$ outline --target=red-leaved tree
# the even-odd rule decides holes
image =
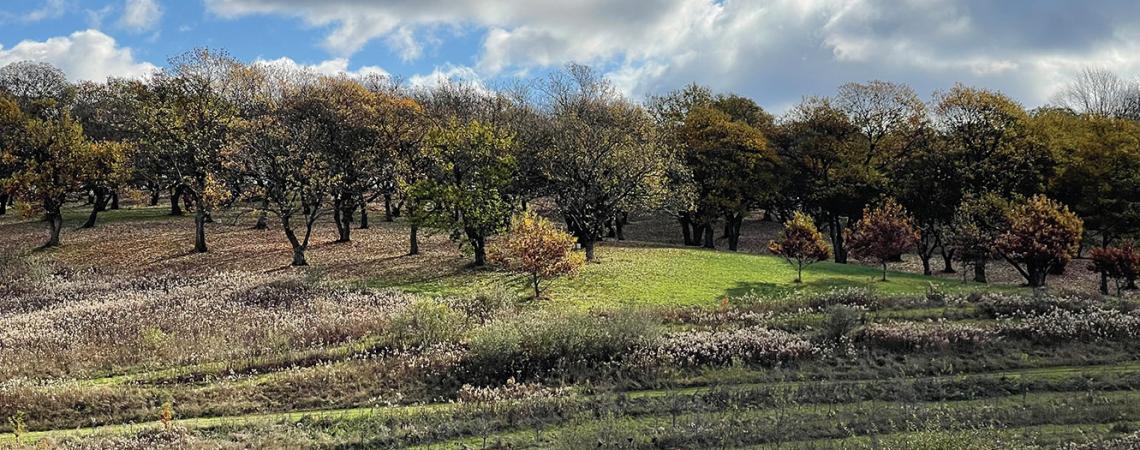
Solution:
[[[887,282],[887,265],[890,260],[915,248],[919,239],[919,234],[910,217],[901,205],[892,199],[888,199],[881,205],[873,209],[865,208],[862,219],[851,229],[846,231],[851,256],[857,259],[876,262],[882,266],[882,280]]]
[[[1136,249],[1133,241],[1126,241],[1119,246],[1095,248],[1090,251],[1089,256],[1092,261],[1088,269],[1101,275],[1101,293],[1108,294],[1107,280],[1112,280],[1115,285],[1117,296],[1127,286],[1133,283],[1140,275],[1140,253]]]
[[[1042,195],[1036,195],[1021,203],[1013,206],[1009,212],[1009,228],[996,242],[997,251],[1017,269],[1031,287],[1043,287],[1050,268],[1058,264],[1065,264],[1077,253],[1083,231],[1083,221],[1062,204]]]
[[[548,220],[530,211],[515,218],[507,235],[493,246],[490,253],[491,261],[510,271],[525,274],[529,277],[536,301],[541,297],[541,282],[558,276],[575,274],[585,262],[585,253],[575,250],[577,241],[574,236],[562,230]]]

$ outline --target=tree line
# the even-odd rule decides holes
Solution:
[[[383,202],[385,221],[402,216],[409,221],[408,253],[417,254],[420,229],[443,230],[472,253],[476,266],[487,262],[487,239],[504,232],[534,199],[547,198],[590,260],[597,241],[621,237],[631,212],[666,211],[675,218],[685,245],[738,249],[743,220],[755,211],[772,220],[811,221],[830,241],[826,256],[845,264],[852,249],[847,240],[868,212],[885,206],[915,228],[914,250],[930,275],[939,256],[946,273],[967,266],[984,283],[989,262],[1003,259],[1025,268],[1025,257],[1008,240],[1014,227],[1040,238],[1051,230],[1078,231],[1076,246],[1054,243],[1058,251],[1044,269],[1020,270],[1031,286],[1045,283],[1040,271],[1060,271],[1085,246],[1122,251],[1140,228],[1140,129],[1135,87],[1104,71],[1089,71],[1073,81],[1052,106],[1028,110],[1001,92],[956,84],[924,101],[907,85],[881,81],[845,84],[831,97],[808,97],[777,118],[749,98],[693,84],[637,102],[624,97],[607,79],[587,66],[571,65],[542,78],[497,89],[471,83],[444,81],[432,87],[410,87],[386,76],[331,76],[270,64],[245,64],[220,50],[198,49],[171,59],[167,67],[147,78],[70,83],[61,71],[44,63],[18,62],[0,69],[0,215],[17,199],[24,213],[45,215],[51,231],[47,246],[58,245],[65,202],[86,198],[92,207],[86,227],[127,192],[145,193],[153,206],[168,197],[172,215],[194,214],[194,250],[208,252],[207,225],[218,209],[252,206],[263,229],[275,216],[293,251],[292,264],[303,265],[315,224],[328,215],[336,225],[338,243],[351,241],[353,228],[368,228],[368,204]],[[1033,216],[1057,227],[1022,221],[1043,208],[1076,217]]]

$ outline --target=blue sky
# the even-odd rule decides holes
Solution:
[[[1003,90],[1029,107],[1044,104],[1074,74],[1087,67],[1108,69],[1130,78],[1140,74],[1140,7],[1134,1],[984,0],[285,0],[4,0],[0,5],[0,65],[23,59],[48,61],[64,69],[73,79],[99,79],[109,76],[141,76],[175,55],[198,46],[221,47],[245,61],[288,59],[285,63],[311,65],[325,71],[383,71],[420,84],[445,75],[491,83],[531,77],[573,61],[599,66],[627,95],[639,99],[693,82],[753,97],[771,111],[782,112],[806,95],[831,95],[843,82],[879,79],[908,83],[925,97],[956,82]]]

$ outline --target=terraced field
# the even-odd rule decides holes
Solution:
[[[875,268],[823,266],[808,274],[807,287],[793,287],[770,257],[638,244],[602,247],[603,262],[553,288],[553,300],[523,301],[507,276],[492,272],[470,271],[417,279],[394,277],[380,269],[366,269],[367,277],[346,276],[339,270],[283,270],[241,266],[241,259],[269,241],[254,241],[248,231],[223,223],[215,225],[249,247],[219,248],[208,261],[236,260],[211,270],[184,271],[186,262],[156,257],[151,264],[98,265],[98,256],[68,248],[49,254],[8,249],[0,275],[6,280],[0,299],[0,402],[0,446],[82,448],[414,447],[419,448],[1006,448],[1136,448],[1140,434],[1140,301],[1079,294],[1026,292],[1010,285],[982,286],[894,273],[890,283],[873,282]],[[379,241],[401,232],[398,223],[379,226],[355,248],[381,252]],[[152,230],[169,230],[182,221],[133,212],[123,220],[153,222]],[[733,290],[733,277],[770,281],[776,289]],[[446,241],[429,241],[428,263],[445,262]],[[351,261],[350,249],[328,248],[327,261]],[[134,235],[142,244],[162,238],[155,233]],[[25,232],[24,223],[0,224],[6,231]],[[620,272],[621,284],[593,282]],[[845,275],[843,284],[828,284],[828,274]],[[76,236],[100,246],[97,234]],[[365,253],[361,260],[383,259],[383,254]]]

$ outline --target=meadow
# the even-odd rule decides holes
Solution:
[[[167,217],[161,208],[136,207],[107,212],[96,229],[73,230],[81,211],[65,214],[68,244],[54,250],[33,251],[43,224],[11,216],[1,218],[0,359],[0,446],[74,448],[414,447],[419,448],[1134,448],[1140,440],[1139,301],[1099,296],[1083,273],[1057,279],[1049,291],[1033,292],[1012,282],[964,283],[954,275],[929,277],[894,271],[881,283],[877,267],[823,263],[810,267],[801,285],[783,260],[756,251],[771,225],[750,219],[742,253],[693,249],[671,243],[661,218],[647,216],[631,223],[629,241],[608,241],[579,276],[556,281],[542,301],[526,300],[526,287],[510,274],[468,267],[468,258],[442,235],[428,236],[421,256],[404,256],[405,223],[376,221],[347,244],[332,244],[332,224],[321,224],[308,268],[288,268],[288,248],[278,230],[253,230],[251,214],[234,212],[215,218],[211,253],[189,253],[190,218]]]

